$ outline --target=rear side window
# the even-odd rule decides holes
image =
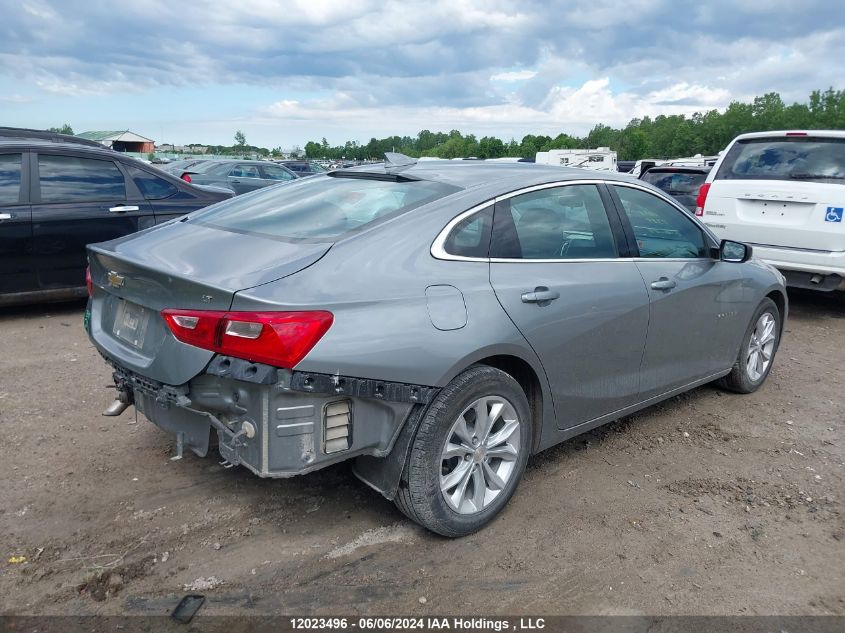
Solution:
[[[492,225],[492,206],[491,206],[462,220],[452,229],[444,243],[444,250],[451,255],[463,257],[487,258],[489,249]]]
[[[617,252],[606,210],[595,185],[567,185],[519,195],[496,207],[490,256],[494,258],[513,259],[532,259],[551,260],[616,258]]]
[[[639,251],[639,256],[643,258],[700,258],[708,255],[703,231],[682,211],[655,195],[635,188],[619,186],[614,186],[632,227]]]
[[[71,156],[48,155],[38,154],[41,197],[42,202],[65,202],[111,200],[121,200],[126,198],[123,174],[112,161],[82,158]]]
[[[384,219],[396,216],[460,190],[458,187],[429,181],[393,181],[357,175],[353,177],[313,177],[295,180],[282,187],[270,187],[225,201],[191,216],[188,222],[195,222],[227,230],[286,240],[301,240],[324,241],[333,240]]]
[[[152,200],[157,200],[167,198],[175,194],[179,190],[176,186],[169,182],[161,178],[150,173],[135,167],[128,167],[129,172],[133,180],[145,199]]]
[[[0,156],[0,205],[17,204],[20,199],[21,176],[22,170],[22,154],[4,154]]]
[[[777,137],[741,140],[735,143],[728,152],[717,174],[716,179],[774,180],[789,180],[828,183],[845,183],[845,139],[826,139],[807,136],[808,137]]]
[[[257,166],[251,165],[236,165],[228,175],[232,177],[245,178],[261,178]]]

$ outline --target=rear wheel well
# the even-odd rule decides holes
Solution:
[[[515,356],[505,355],[496,355],[477,361],[475,365],[486,365],[504,371],[517,381],[525,393],[532,413],[532,447],[536,449],[540,438],[543,420],[543,405],[542,388],[538,376],[529,363]]]

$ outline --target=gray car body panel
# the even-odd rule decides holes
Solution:
[[[618,182],[645,189],[671,202],[661,191],[625,175],[521,164],[459,164],[433,161],[404,170],[403,175],[455,184],[463,190],[330,243],[291,243],[220,230],[192,222],[160,226],[141,235],[91,248],[94,289],[91,336],[99,350],[115,364],[167,384],[182,385],[193,405],[191,432],[209,414],[235,432],[247,417],[259,426],[258,436],[233,449],[218,428],[225,456],[263,476],[290,476],[355,456],[387,457],[363,462],[358,474],[389,497],[393,494],[418,420],[412,400],[381,401],[343,392],[344,379],[382,381],[437,390],[474,363],[511,358],[532,369],[538,388],[533,448],[538,450],[730,372],[751,315],[763,297],[774,292],[786,303],[781,275],[761,262],[730,263],[708,258],[677,260],[621,258],[604,261],[514,262],[435,257],[431,249],[445,226],[470,210],[482,209],[520,190],[539,185],[581,181]],[[154,361],[145,367],[108,333],[107,303],[122,298],[158,309],[172,307],[248,311],[279,310],[330,310],[335,318],[331,328],[292,372],[335,377],[336,393],[304,393],[286,369],[273,384],[257,385],[228,377],[209,379],[205,369],[215,354],[180,343],[164,327]],[[320,455],[321,419],[314,414],[309,438],[271,432],[272,411],[301,405],[320,410],[327,402],[348,400],[355,413],[349,452]],[[560,288],[562,298],[548,306],[521,303],[520,294],[542,285]],[[111,270],[138,276],[138,287],[108,288],[105,276]],[[147,393],[142,404],[147,417],[174,432],[166,406],[154,411]],[[249,394],[247,412],[233,415],[228,388],[243,387]],[[678,293],[650,289],[650,281],[665,276],[676,280]],[[213,295],[212,308],[200,301],[203,292]],[[691,218],[716,246],[719,242],[696,220]],[[192,448],[202,455],[206,449],[199,439]],[[381,170],[382,166],[368,166],[354,171]]]

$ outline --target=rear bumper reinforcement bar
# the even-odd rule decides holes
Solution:
[[[424,386],[402,383],[342,376],[292,371],[289,388],[294,391],[309,393],[323,393],[345,395],[352,397],[371,398],[392,402],[429,404],[440,390],[435,387]]]

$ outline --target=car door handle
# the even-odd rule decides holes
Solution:
[[[12,219],[12,215],[9,213],[0,213],[0,221],[4,220],[8,220]]]
[[[234,180],[229,181],[236,184],[240,184],[241,182],[240,180],[236,180],[232,179]]]
[[[108,212],[115,213],[122,213],[132,211],[138,211],[139,207],[135,205],[117,205],[119,206],[110,207]]]
[[[676,282],[665,277],[661,277],[656,281],[651,282],[651,289],[662,290],[670,290],[676,287]]]
[[[526,292],[521,295],[521,299],[523,303],[547,303],[560,297],[560,293],[556,291],[550,290],[546,287],[542,286],[537,286],[533,292]]]

